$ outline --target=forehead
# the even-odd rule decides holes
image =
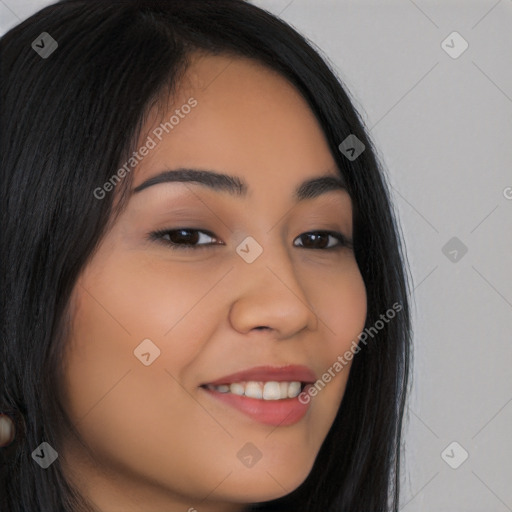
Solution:
[[[204,55],[200,54],[194,56],[176,91],[164,107],[161,102],[153,108],[142,131],[141,144],[150,136],[156,145],[138,165],[134,177],[134,188],[165,169],[181,168],[216,169],[228,174],[240,176],[253,189],[273,186],[280,188],[301,182],[308,178],[326,174],[340,176],[320,125],[307,103],[294,86],[278,73],[253,60],[241,57]]]

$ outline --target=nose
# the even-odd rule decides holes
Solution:
[[[293,336],[305,329],[316,330],[318,326],[318,317],[308,300],[300,279],[286,251],[283,247],[264,250],[260,257],[250,264],[241,260],[238,264],[236,279],[236,297],[231,306],[229,316],[232,327],[239,332],[246,334],[253,330],[264,328],[274,330],[278,339],[285,339]]]

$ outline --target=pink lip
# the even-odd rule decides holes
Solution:
[[[299,402],[299,397],[277,400],[263,400],[237,395],[230,393],[223,393],[213,390],[205,388],[201,388],[210,396],[237,409],[254,420],[264,424],[275,426],[286,426],[294,424],[300,421],[309,410],[310,402],[305,403]],[[308,384],[306,391],[310,385]]]
[[[247,370],[241,371],[228,375],[207,383],[213,385],[230,384],[236,382],[259,381],[274,381],[278,382],[289,381],[297,381],[307,383],[312,383],[317,380],[315,375],[312,370],[305,366],[301,365],[287,365],[282,367],[264,366],[258,366]]]

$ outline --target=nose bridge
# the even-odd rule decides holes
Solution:
[[[277,241],[278,236],[275,232],[273,237],[267,236],[263,245],[252,237],[246,237],[237,248],[237,252],[241,259],[238,263],[237,275],[237,283],[238,292],[231,308],[231,322],[236,329],[246,332],[254,328],[267,327],[280,331],[282,336],[290,336],[306,327],[315,330],[317,326],[317,318],[308,300],[307,293],[304,289],[290,255],[283,243]]]

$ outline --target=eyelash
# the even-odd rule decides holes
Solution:
[[[152,241],[156,241],[164,244],[174,250],[178,250],[182,251],[203,249],[217,245],[226,245],[222,243],[210,243],[195,245],[185,243],[183,244],[179,244],[163,238],[169,234],[181,231],[202,233],[214,239],[217,237],[210,231],[197,228],[183,228],[157,230],[149,234],[149,239]],[[335,251],[348,247],[349,248],[353,248],[352,240],[349,240],[346,236],[339,232],[324,230],[317,231],[309,231],[299,235],[299,238],[305,235],[318,234],[323,234],[337,239],[339,243],[337,245],[330,247],[317,249],[305,247],[303,248],[312,250]],[[294,246],[297,247],[304,247],[302,246]]]

